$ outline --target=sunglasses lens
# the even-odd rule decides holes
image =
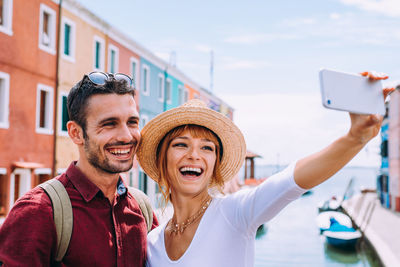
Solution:
[[[124,74],[118,73],[119,74],[115,74],[114,76],[116,80],[121,81],[121,80],[126,81],[127,86],[131,87],[132,85],[132,79],[128,76]]]
[[[100,85],[104,85],[106,81],[108,78],[106,74],[99,72],[93,72],[88,75],[88,76],[91,81],[96,84]]]

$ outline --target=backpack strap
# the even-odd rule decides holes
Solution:
[[[153,210],[151,206],[150,201],[147,195],[140,190],[133,187],[127,187],[129,191],[138,203],[144,217],[146,221],[147,227],[147,231],[150,232],[152,228],[153,220]]]
[[[61,262],[66,252],[69,245],[72,233],[73,221],[73,215],[71,202],[68,194],[63,184],[57,179],[53,178],[39,185],[47,193],[51,200],[53,207],[53,216],[55,224],[57,235],[57,247],[55,259],[57,262]]]

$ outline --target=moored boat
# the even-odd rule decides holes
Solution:
[[[326,212],[322,212],[317,216],[316,221],[321,233],[328,230],[332,227],[332,218],[341,225],[348,227],[352,227],[352,222],[349,216],[341,212],[333,211],[324,211]]]
[[[323,234],[326,238],[327,243],[330,245],[344,249],[351,249],[355,248],[356,245],[358,240],[360,239],[362,235],[360,231],[354,229],[354,231],[330,231],[328,230],[323,232]]]

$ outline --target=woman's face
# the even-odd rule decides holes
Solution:
[[[213,175],[213,172],[216,160],[216,148],[213,142],[204,138],[195,138],[187,131],[186,131],[172,140],[167,150],[167,169],[168,177],[171,187],[172,192],[188,195],[197,195],[207,190]]]

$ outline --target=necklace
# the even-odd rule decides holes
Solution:
[[[199,219],[201,215],[205,212],[209,205],[210,205],[212,198],[207,198],[202,204],[200,208],[196,213],[185,220],[181,223],[178,223],[173,217],[171,220],[171,227],[170,225],[171,231],[172,233],[176,234],[180,233],[181,235],[187,227]]]

